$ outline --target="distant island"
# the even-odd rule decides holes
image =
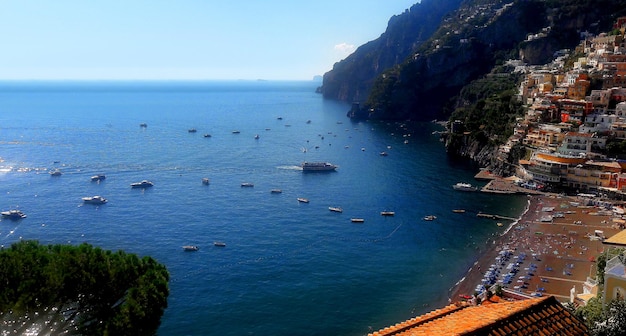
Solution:
[[[160,324],[160,319],[167,305],[169,274],[165,266],[160,264],[150,257],[140,257],[120,251],[115,252],[103,250],[85,243],[77,246],[67,245],[42,245],[37,241],[21,241],[0,250],[0,281],[3,285],[0,291],[0,311],[4,328],[15,330],[19,334],[36,329],[38,325],[47,329],[52,328],[52,334],[111,335],[154,335]]]

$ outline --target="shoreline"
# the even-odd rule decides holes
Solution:
[[[528,212],[532,202],[530,194],[527,198],[527,202],[526,206],[517,219],[510,223],[505,231],[493,239],[489,239],[492,243],[490,247],[480,252],[472,265],[465,273],[462,278],[449,288],[448,293],[448,301],[451,302],[460,301],[453,298],[459,298],[459,295],[472,295],[470,294],[460,294],[460,287],[467,279],[467,282],[473,282],[467,277],[476,278],[477,274],[482,275],[479,271],[483,268],[475,269],[483,260],[483,264],[488,260],[495,258],[495,248],[499,241],[503,240],[508,233],[521,221]],[[494,258],[490,258],[492,253]]]
[[[448,302],[464,301],[467,296],[474,296],[476,286],[482,283],[485,272],[491,268],[498,272],[498,278],[496,283],[506,288],[527,294],[542,295],[554,295],[559,301],[569,301],[572,287],[576,293],[582,293],[582,285],[588,276],[595,276],[595,258],[604,250],[601,239],[595,235],[596,230],[603,232],[603,237],[610,237],[621,230],[612,221],[613,213],[596,207],[583,205],[576,197],[545,194],[540,195],[528,195],[528,205],[516,220],[511,223],[503,233],[492,240],[490,245],[476,256],[476,260],[462,277],[448,291]],[[503,282],[503,274],[508,272],[505,267],[512,261],[503,262],[495,261],[499,254],[505,250],[510,251],[512,257],[525,257],[520,266],[520,270],[508,284]]]

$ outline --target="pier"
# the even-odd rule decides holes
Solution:
[[[537,195],[542,194],[542,192],[535,190],[524,188],[515,184],[513,180],[502,178],[495,178],[487,183],[481,190],[483,192],[502,194],[518,194]]]
[[[477,216],[478,217],[488,218],[496,220],[496,219],[509,220],[514,221],[518,219],[516,218],[515,218],[504,216],[499,215],[482,213],[478,213]]]

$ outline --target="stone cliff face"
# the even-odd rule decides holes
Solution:
[[[344,60],[335,64],[332,70],[324,75],[323,84],[318,90],[325,98],[341,100],[350,102],[357,101],[364,101],[368,96],[374,81],[382,72],[402,62],[420,46],[424,41],[428,40],[438,27],[442,17],[458,7],[462,0],[422,0],[421,3],[416,4],[402,14],[392,17],[389,21],[387,29],[378,39],[369,42],[358,49]]]
[[[494,66],[507,60],[521,57],[531,64],[545,63],[557,50],[573,47],[578,41],[580,31],[598,32],[610,26],[617,13],[624,12],[622,0],[467,0],[463,2],[457,10],[444,17],[437,31],[425,42],[414,48],[407,58],[401,63],[386,70],[370,84],[369,76],[384,66],[372,48],[381,47],[374,44],[364,46],[365,57],[358,53],[335,65],[334,69],[325,75],[322,90],[326,98],[360,102],[359,112],[353,115],[374,119],[401,120],[429,120],[435,118],[443,119],[448,117],[442,112],[443,105],[456,95],[467,83],[488,73]],[[527,36],[536,34],[538,38],[527,42]],[[367,100],[362,99],[368,93]]]

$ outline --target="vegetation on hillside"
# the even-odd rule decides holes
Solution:
[[[63,310],[65,319],[73,321],[73,326],[79,334],[92,335],[151,335],[155,333],[160,323],[160,319],[167,304],[169,274],[165,267],[149,257],[140,258],[133,254],[128,254],[122,251],[114,252],[106,251],[84,243],[78,246],[64,245],[41,245],[36,241],[20,241],[0,251],[0,283],[4,285],[0,290],[0,311],[6,319],[8,312],[11,317],[37,312],[49,311],[52,306]]]
[[[501,144],[512,135],[516,118],[523,116],[525,110],[522,104],[516,97],[519,76],[504,72],[501,73],[493,73],[488,76],[474,81],[463,88],[456,99],[452,109],[450,121],[462,121],[464,132],[469,132],[470,139],[476,141],[482,146],[493,146]]]

